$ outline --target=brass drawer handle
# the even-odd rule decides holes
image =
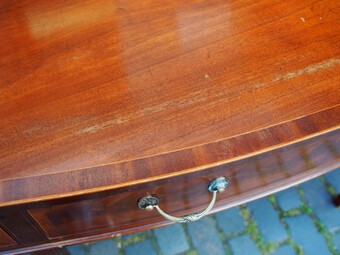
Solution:
[[[215,203],[217,194],[219,191],[219,193],[223,192],[226,188],[228,186],[229,182],[225,177],[219,177],[210,183],[208,187],[208,190],[213,193],[213,196],[211,201],[206,209],[202,211],[180,217],[175,217],[168,214],[161,210],[159,206],[159,199],[154,195],[149,195],[141,198],[138,202],[138,207],[145,210],[150,211],[154,209],[152,208],[156,208],[159,213],[164,217],[167,219],[177,223],[185,223],[199,220],[203,217],[211,210]]]

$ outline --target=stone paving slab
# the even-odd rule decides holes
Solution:
[[[163,255],[169,255],[182,253],[190,249],[182,224],[176,224],[171,226],[154,230],[154,231],[158,244]]]
[[[76,246],[71,246],[67,248],[69,252],[73,255],[86,255],[86,253],[85,249],[83,245],[74,245]]]
[[[247,204],[214,214],[192,223],[175,225],[131,235],[93,243],[68,247],[70,255],[104,255],[108,254],[115,255],[173,255],[177,254],[182,255],[262,255],[340,255],[340,208],[334,207],[331,201],[333,196],[339,191],[340,179],[340,169],[321,177],[266,198],[260,199]]]
[[[340,232],[336,234],[335,233],[333,241],[335,246],[335,247],[339,252],[340,254]]]
[[[256,222],[257,222],[259,229],[263,237],[265,242],[279,242],[283,241],[289,237],[281,222],[278,214],[268,199],[269,198],[263,198],[252,202],[247,205],[250,209]]]
[[[245,234],[234,238],[231,238],[229,241],[233,255],[240,255],[251,254],[249,253],[250,251],[252,255],[261,255],[261,253],[255,243],[254,240],[252,240],[248,234]]]
[[[109,240],[99,241],[90,246],[90,254],[95,254],[108,255],[117,254],[118,252],[118,248],[116,243],[114,240],[108,239]]]
[[[152,255],[157,255],[157,253],[155,249],[150,240],[146,240],[132,245],[125,248],[125,254],[128,255],[139,255],[143,253],[145,254]],[[112,255],[116,253],[111,253]]]
[[[275,195],[279,206],[283,211],[288,211],[293,209],[298,208],[302,205],[302,203],[300,199],[298,191],[294,188],[291,188],[280,192]]]
[[[293,247],[289,245],[286,245],[282,246],[275,251],[272,255],[295,255],[297,254]]]
[[[335,189],[336,193],[339,193],[340,195],[340,170],[336,170],[338,171],[333,171],[325,175],[325,177],[329,184]]]
[[[311,207],[315,213],[318,218],[322,221],[330,232],[334,232],[340,229],[339,218],[340,220],[340,210],[332,205],[332,197],[327,191],[324,187],[324,185],[319,179],[315,179],[301,185],[308,203]]]
[[[306,255],[312,255],[329,254],[329,250],[327,246],[326,241],[322,234],[317,231],[317,229],[312,220],[309,216],[304,214],[294,217],[287,218],[286,220],[291,232],[293,238],[297,244],[301,246],[303,250]]]
[[[227,235],[231,235],[240,232],[244,230],[246,226],[246,223],[244,219],[240,214],[239,209],[239,207],[235,207],[225,211],[220,212],[215,215],[219,228]]]
[[[198,221],[188,224],[188,232],[190,236],[195,247],[200,254],[207,254],[224,255],[225,253],[223,246],[223,243],[218,234],[218,232],[214,224],[214,220],[210,217],[206,217]]]

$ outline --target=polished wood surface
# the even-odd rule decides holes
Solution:
[[[148,213],[137,209],[137,200],[149,193],[156,193],[164,210],[177,216],[203,209],[212,196],[206,189],[208,183],[216,177],[225,176],[232,182],[226,192],[219,195],[214,212],[256,199],[323,174],[340,166],[340,88],[340,25],[338,21],[340,2],[331,0],[264,0],[206,1],[200,0],[180,1],[58,0],[46,1],[40,0],[0,1],[0,254],[17,254],[31,252],[42,254],[62,254],[53,248],[116,236],[170,224],[155,212]]]
[[[160,207],[167,212],[179,216],[199,211],[205,208],[211,199],[211,194],[207,189],[209,182],[220,176],[225,176],[230,181],[230,185],[225,192],[218,195],[216,210],[225,209],[268,194],[284,187],[280,186],[285,183],[286,187],[311,178],[318,174],[321,168],[324,172],[335,169],[340,154],[335,145],[340,143],[339,131],[320,137],[283,148],[228,164],[222,165],[186,175],[148,183],[146,187],[141,186],[129,188],[134,191],[119,190],[113,195],[102,198],[78,201],[65,204],[48,206],[41,208],[30,209],[29,212],[50,239],[64,237],[78,237],[97,234],[103,232],[112,232],[123,233],[125,229],[130,230],[132,226],[140,227],[147,223],[161,222],[165,219],[155,211],[151,212],[143,211],[136,206],[136,201],[147,194],[156,194],[160,200]]]
[[[316,1],[268,1],[168,1],[156,3],[152,1],[113,1],[106,0],[66,1],[0,1],[0,67],[0,202],[2,206],[123,186],[154,178],[177,174],[173,171],[204,167],[233,158],[244,157],[259,150],[265,150],[301,139],[339,128],[339,73],[340,69],[339,24],[339,1],[326,0]],[[217,155],[214,162],[201,156],[186,166],[180,161],[187,157],[188,151],[201,151]],[[217,153],[214,146],[209,146],[221,140],[234,141]],[[318,115],[323,115],[322,120],[315,119],[311,128],[308,121]],[[291,129],[285,131],[279,130],[282,123]],[[273,130],[274,134],[267,137],[267,130]],[[179,163],[181,169],[171,168]],[[171,162],[160,162],[171,157]],[[300,126],[294,127],[295,119]],[[299,123],[300,118],[308,122]]]
[[[155,181],[133,185],[126,188],[116,189],[74,197],[8,207],[2,209],[3,214],[0,218],[0,224],[3,224],[5,220],[17,222],[18,217],[13,221],[13,216],[16,211],[25,211],[33,225],[39,226],[40,232],[46,234],[46,240],[40,239],[33,242],[28,246],[24,243],[12,249],[13,254],[34,250],[50,248],[102,239],[170,224],[156,212],[148,212],[140,210],[137,206],[137,200],[148,193],[155,194],[160,198],[160,205],[165,211],[178,216],[195,212],[204,208],[211,198],[211,193],[207,189],[209,182],[219,176],[226,176],[230,181],[230,185],[224,193],[219,194],[213,212],[232,207],[267,195],[308,180],[331,170],[339,166],[340,142],[340,131],[334,131],[319,136],[247,158],[183,175]],[[15,232],[15,227],[20,228],[19,224],[14,224],[10,231]],[[27,239],[32,237],[22,236]]]
[[[37,201],[44,199],[68,196],[70,194],[76,195],[89,193],[97,191],[123,187],[129,187],[134,184],[150,182],[150,181],[164,179],[174,176],[196,172],[209,167],[232,162],[278,148],[293,144],[300,140],[312,137],[322,130],[326,133],[330,132],[339,122],[339,106],[295,120],[261,130],[222,140],[182,150],[129,161],[92,168],[46,175],[33,176],[28,178],[21,178],[1,181],[3,190],[15,190],[16,192],[6,193],[3,199],[3,205],[11,205],[20,202],[26,202],[28,197],[32,201]],[[80,175],[82,182],[75,182]],[[55,196],[56,191],[60,192]]]
[[[13,246],[17,244],[17,242],[10,237],[0,226],[0,248],[8,247],[9,246]]]

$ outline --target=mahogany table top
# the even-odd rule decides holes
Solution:
[[[29,0],[25,1],[0,1],[0,206],[107,189],[198,170],[204,167],[245,157],[339,128],[340,118],[339,102],[340,44],[339,1],[328,0],[312,1],[293,0],[181,1],[82,0],[60,1]]]

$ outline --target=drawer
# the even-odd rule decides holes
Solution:
[[[154,210],[150,212],[139,209],[137,205],[137,201],[148,194],[156,194],[160,201],[159,206],[167,213],[178,216],[195,212],[203,209],[208,205],[212,195],[207,189],[209,182],[218,177],[225,176],[231,182],[225,192],[217,195],[217,201],[213,211],[225,209],[269,194],[307,180],[335,168],[338,164],[338,152],[335,151],[338,140],[338,135],[325,137],[327,139],[311,139],[247,158],[224,164],[199,170],[169,178],[163,177],[153,181],[120,189],[98,193],[89,197],[84,196],[75,201],[52,205],[47,207],[30,209],[29,212],[32,217],[40,226],[50,239],[61,238],[73,238],[92,235],[98,235],[104,233],[127,233],[138,231],[167,223],[167,221]]]
[[[9,247],[17,245],[17,242],[13,239],[0,227],[0,247],[2,248]]]
[[[120,191],[121,193],[99,198],[79,201],[43,208],[28,210],[34,219],[41,227],[50,239],[58,237],[75,237],[93,235],[108,232],[114,232],[132,228],[137,228],[145,225],[163,221],[163,218],[159,216],[156,212],[147,212],[138,208],[137,201],[142,197],[149,193],[157,195],[161,201],[160,206],[165,205],[164,209],[174,214],[178,214],[190,212],[192,208],[197,209],[203,208],[211,200],[211,195],[206,188],[211,178],[208,176],[197,176],[193,180],[188,177],[173,178],[148,184],[147,187],[134,187],[138,191]]]

